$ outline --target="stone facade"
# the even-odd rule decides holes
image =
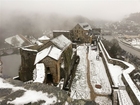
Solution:
[[[38,47],[34,47],[34,46],[26,48],[22,48],[20,49],[21,59],[21,66],[19,72],[19,76],[20,80],[25,82],[26,81],[33,80],[33,71],[35,68],[37,63],[43,63],[45,66],[45,78],[44,83],[50,83],[56,85],[59,83],[61,78],[64,78],[64,84],[66,84],[68,79],[68,75],[69,77],[71,73],[71,70],[73,62],[75,62],[73,59],[77,56],[75,51],[74,53],[72,47],[72,42],[63,35],[61,35],[51,40],[43,45],[42,45]],[[46,54],[41,60],[39,57],[37,59],[37,55],[43,53],[42,51],[45,49],[48,49],[49,54]],[[53,48],[54,48],[61,52],[59,52],[59,56],[57,58],[53,57],[50,53],[53,53],[54,53]],[[39,58],[39,61],[36,62],[36,60]],[[62,41],[61,39],[62,37]],[[57,53],[56,55],[58,55]]]
[[[26,50],[21,48],[20,50],[21,58],[21,66],[19,72],[19,74],[20,80],[25,82],[26,81],[32,80],[33,76],[33,71],[35,67],[34,62],[37,52],[38,51],[32,50]]]
[[[62,30],[53,30],[53,36],[54,38],[62,34],[66,37],[71,40],[70,33],[70,31]]]
[[[87,43],[89,42],[90,44],[92,40],[92,36],[89,35],[89,33],[92,29],[90,25],[87,23],[80,23],[76,25],[71,31],[71,33],[73,33],[72,37],[71,35],[72,39],[72,40],[76,41],[75,40]]]

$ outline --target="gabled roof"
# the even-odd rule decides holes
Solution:
[[[39,38],[37,39],[41,41],[45,40],[49,40],[50,38],[45,35]]]
[[[62,53],[62,51],[56,47],[54,45],[51,49],[49,54],[47,55],[50,57],[56,60],[58,60],[60,57]]]
[[[34,64],[36,64],[42,60],[46,57],[47,57],[47,56],[52,58],[56,60],[58,60],[60,57],[62,53],[62,50],[61,50],[56,47],[52,45],[52,46],[49,47],[44,49],[44,50],[41,51],[37,53],[36,58]]]
[[[51,46],[37,53],[36,58],[34,64],[38,63],[39,62],[43,59],[49,54],[51,47]]]
[[[79,23],[79,24],[83,29],[84,30],[92,30],[91,26],[87,23]]]
[[[56,46],[62,50],[63,50],[71,44],[72,42],[62,34],[62,35],[59,36],[54,38],[54,39],[51,40],[52,43]]]
[[[26,45],[31,45],[32,43],[26,38],[22,35],[16,35],[5,39],[5,42],[11,45],[16,47],[20,47]]]
[[[24,40],[18,35],[16,35],[5,39],[5,42],[13,46],[20,47],[21,47],[24,42]]]

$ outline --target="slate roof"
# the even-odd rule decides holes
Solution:
[[[60,49],[63,50],[71,44],[72,42],[67,38],[63,35],[59,35],[61,36],[56,37],[50,41],[52,42],[52,43]]]
[[[84,30],[92,30],[91,26],[87,23],[79,23],[79,24],[83,29]]]
[[[47,56],[52,58],[56,60],[58,60],[60,57],[62,53],[62,51],[56,47],[52,45],[52,46],[49,47],[44,49],[44,50],[41,51],[37,53],[36,58],[34,64],[36,64],[42,60],[46,57],[47,57]]]

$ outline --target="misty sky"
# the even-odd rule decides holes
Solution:
[[[27,12],[33,12],[49,13],[56,13],[62,15],[69,16],[73,16],[80,15],[86,17],[90,19],[95,19],[97,18],[107,20],[118,20],[122,18],[123,18],[131,13],[140,12],[140,0],[0,0],[0,11],[1,13],[6,11],[10,12],[14,10],[18,11]]]

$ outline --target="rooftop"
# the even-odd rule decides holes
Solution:
[[[42,60],[46,57],[47,57],[47,56],[52,58],[56,60],[58,60],[60,56],[62,53],[62,51],[56,47],[52,45],[52,46],[49,47],[37,53],[36,58],[34,64],[36,64]]]
[[[59,36],[54,38],[54,39],[51,40],[52,43],[56,46],[62,50],[63,50],[71,44],[72,42],[68,39],[63,35],[63,34]]]
[[[85,30],[92,30],[91,26],[87,23],[79,23],[80,26]]]

